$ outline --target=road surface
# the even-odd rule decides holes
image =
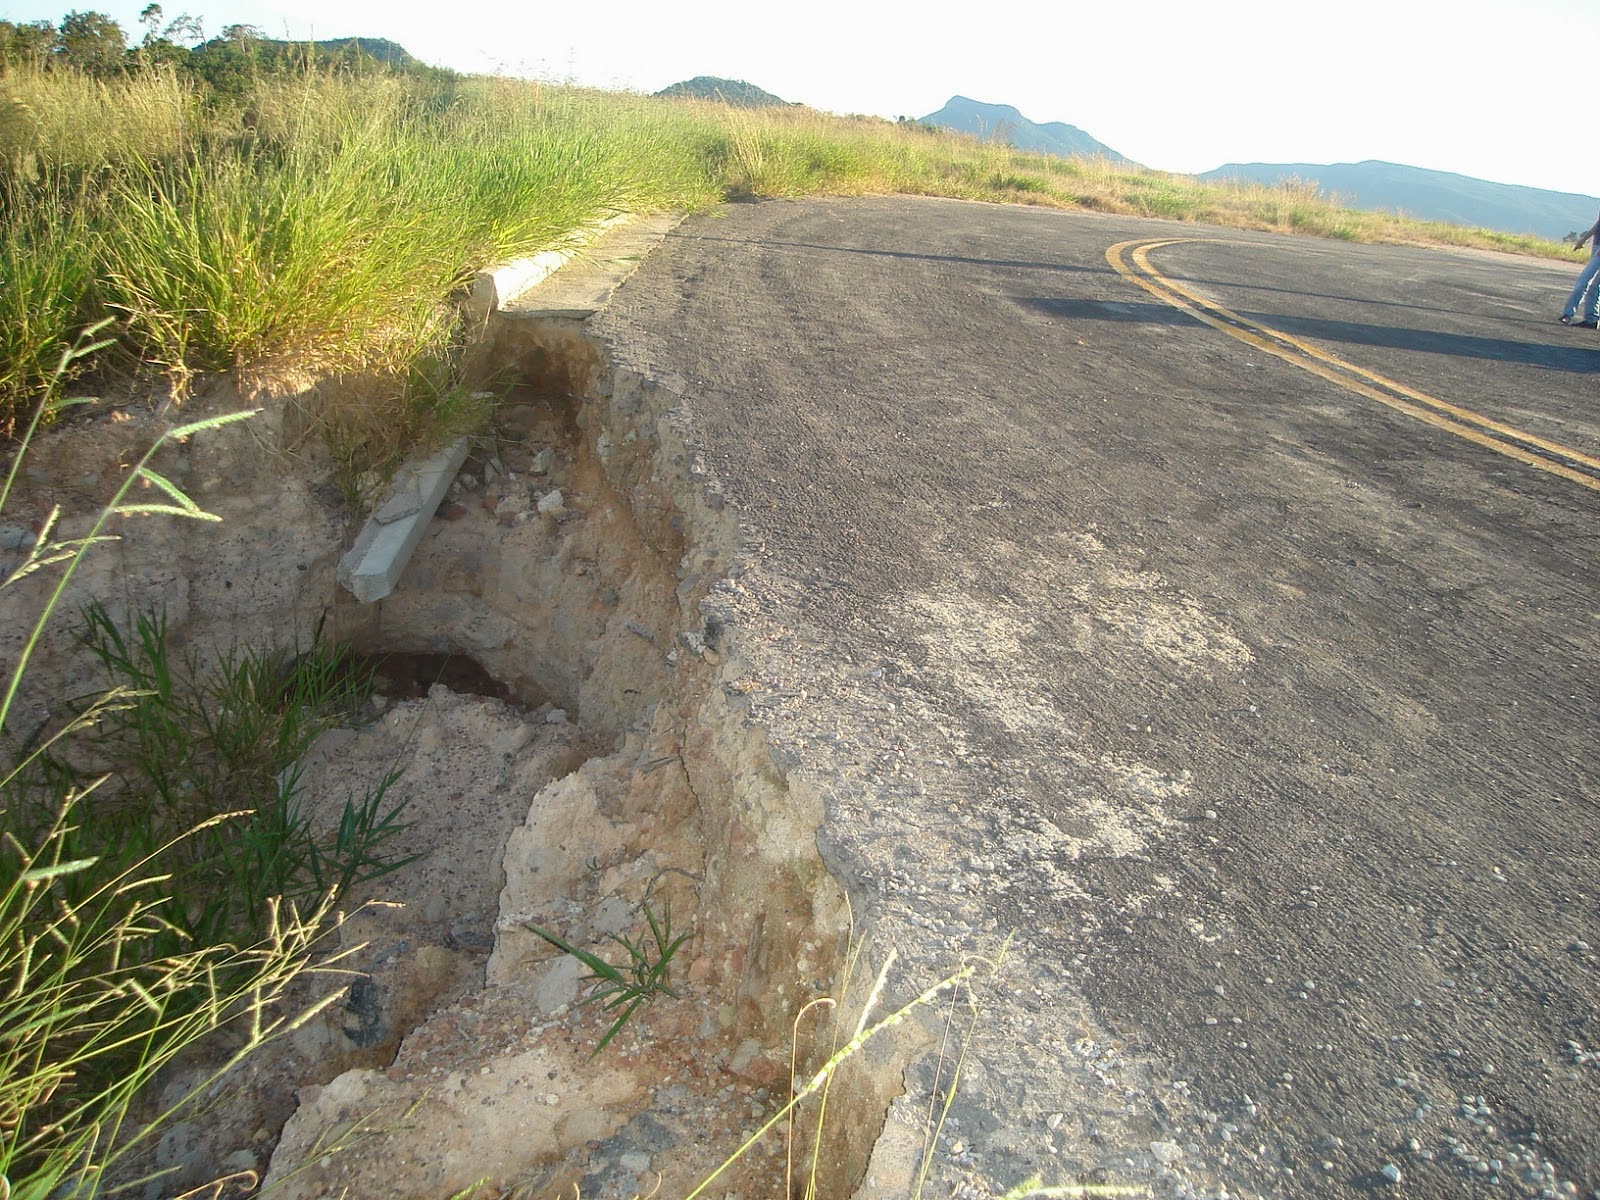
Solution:
[[[996,1195],[1034,1176],[1047,1186],[1102,1180],[1165,1195],[1600,1196],[1600,338],[1554,322],[1576,268],[1484,254],[1355,245],[1096,215],[901,198],[731,205],[687,220],[639,270],[596,325],[628,357],[681,380],[704,459],[741,517],[745,562],[721,602],[758,681],[750,705],[793,773],[827,801],[822,850],[878,945],[901,948],[903,988],[1014,934],[940,1152],[937,1194]]]

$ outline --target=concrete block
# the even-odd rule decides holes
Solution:
[[[483,316],[499,310],[549,277],[573,256],[573,250],[552,250],[478,272],[473,279],[470,306]]]
[[[338,566],[337,574],[341,584],[363,603],[372,603],[391,594],[414,550],[465,459],[468,449],[467,439],[462,438],[422,462],[406,465],[396,474],[386,499],[373,513]]]

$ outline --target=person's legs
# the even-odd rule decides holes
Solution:
[[[1589,263],[1589,278],[1579,309],[1584,323],[1594,325],[1600,318],[1600,252],[1591,256]]]
[[[1575,283],[1572,293],[1562,312],[1562,321],[1570,321],[1583,306],[1583,320],[1596,321],[1596,307],[1600,302],[1600,289],[1597,285],[1597,278],[1600,274],[1600,252],[1591,254]]]

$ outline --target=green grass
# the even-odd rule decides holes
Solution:
[[[42,778],[63,782],[68,791],[83,791],[88,783],[65,763],[87,760],[110,766],[86,809],[94,817],[66,838],[72,853],[108,864],[144,859],[160,865],[184,899],[168,915],[183,940],[209,944],[256,941],[274,898],[306,908],[413,861],[387,857],[382,847],[403,829],[402,806],[385,799],[397,776],[381,778],[365,795],[346,799],[337,824],[321,828],[301,801],[299,764],[319,734],[353,717],[371,693],[370,673],[357,670],[350,652],[317,640],[302,653],[280,648],[232,650],[212,665],[174,655],[162,614],[137,613],[126,627],[96,602],[86,610],[79,641],[105,671],[105,693],[122,699],[60,745]],[[27,815],[30,804],[53,816],[63,789],[59,786],[13,806],[13,819]]]
[[[612,935],[612,940],[622,947],[629,959],[625,967],[614,966],[593,952],[575,946],[553,933],[531,924],[527,926],[533,933],[582,963],[590,971],[585,981],[593,986],[582,1002],[599,1001],[605,1011],[618,1013],[590,1056],[597,1056],[624,1027],[641,1004],[658,996],[678,997],[668,982],[671,962],[689,934],[672,935],[670,902],[658,917],[647,899],[641,907],[648,926],[648,938],[632,940],[620,935]]]
[[[44,837],[30,844],[6,833],[0,844],[0,1046],[0,1190],[14,1200],[66,1200],[100,1194],[100,1182],[124,1160],[150,1145],[220,1074],[248,1053],[311,1016],[309,1012],[286,1016],[280,1006],[290,982],[314,969],[311,957],[330,913],[325,905],[302,912],[273,905],[265,938],[241,948],[227,943],[192,945],[172,953],[152,954],[151,941],[165,930],[172,896],[159,865],[142,859],[116,871],[105,871],[97,860],[71,857],[66,844],[91,792],[68,796]],[[125,1128],[129,1111],[145,1086],[181,1053],[226,1024],[242,1030],[241,1047],[214,1074],[141,1128]]]

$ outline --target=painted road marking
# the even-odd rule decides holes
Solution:
[[[1223,243],[1223,239],[1179,238],[1125,241],[1106,250],[1107,261],[1120,274],[1159,299],[1242,342],[1344,388],[1517,461],[1600,492],[1600,459],[1410,388],[1394,380],[1351,363],[1284,332],[1247,319],[1161,275],[1149,262],[1149,252],[1173,245],[1203,242]]]

